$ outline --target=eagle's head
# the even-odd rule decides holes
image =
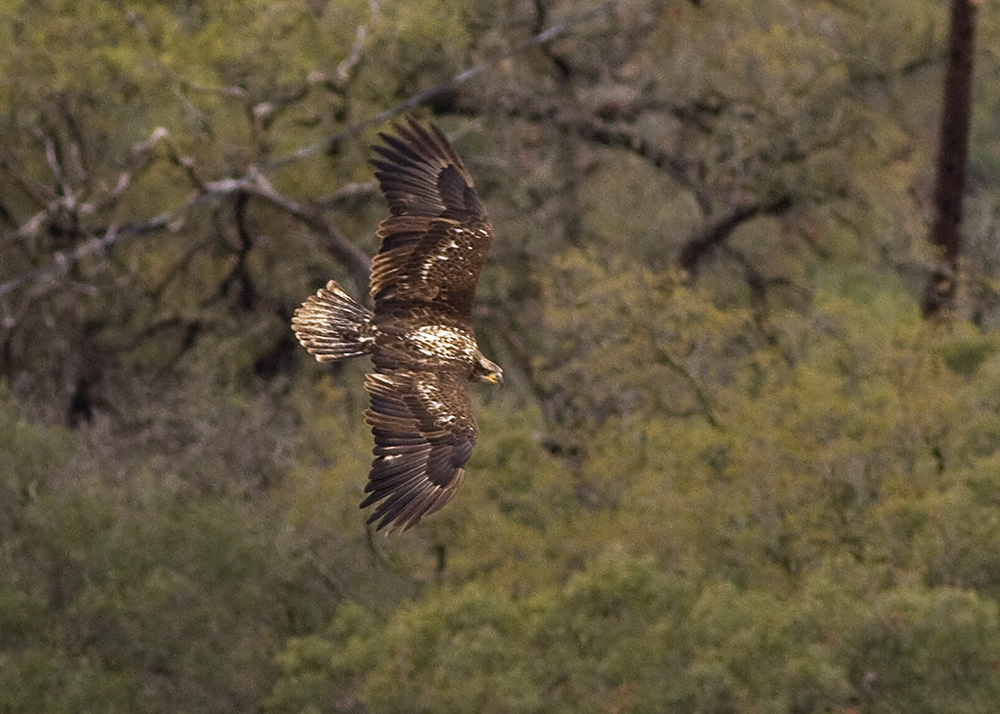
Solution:
[[[501,368],[495,363],[485,357],[477,350],[472,372],[471,381],[477,381],[486,382],[498,385],[503,385],[503,373]]]

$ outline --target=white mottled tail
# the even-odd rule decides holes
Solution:
[[[371,353],[375,339],[372,312],[357,302],[343,291],[335,281],[330,281],[325,288],[320,289],[296,310],[292,319],[292,328],[303,347],[320,362],[334,361]]]

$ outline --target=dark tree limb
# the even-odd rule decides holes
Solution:
[[[326,247],[337,260],[344,266],[358,290],[360,295],[367,296],[371,261],[368,256],[349,240],[336,228],[323,217],[321,211],[281,194],[258,172],[253,172],[247,186],[249,192],[291,215],[318,233],[323,239]]]
[[[508,323],[504,313],[488,305],[479,305],[475,313],[487,319],[491,330],[500,337],[540,407],[544,418],[551,425],[558,421],[552,400],[553,396],[552,390],[543,383],[531,351],[512,327]]]
[[[965,185],[971,105],[971,87],[974,57],[974,39],[976,3],[972,0],[952,0],[947,63],[939,141],[939,148],[934,198],[935,220],[928,240],[936,250],[938,263],[929,277],[926,286],[922,306],[924,316],[928,318],[953,310],[956,292],[959,259],[962,251],[961,227],[962,203]]]
[[[0,297],[44,277],[56,275],[84,257],[108,249],[111,245],[155,233],[181,223],[193,208],[240,190],[246,190],[291,213],[322,235],[334,256],[342,260],[354,282],[359,283],[360,277],[368,274],[368,259],[323,218],[319,208],[299,203],[261,186],[257,177],[333,149],[345,139],[371,125],[385,121],[405,111],[432,101],[505,61],[536,47],[542,46],[583,23],[609,13],[622,0],[609,0],[596,7],[581,11],[513,46],[461,72],[441,84],[416,94],[369,118],[285,156],[249,168],[243,177],[208,181],[197,174],[191,160],[177,155],[165,129],[157,129],[150,140],[142,143],[142,147],[152,147],[162,143],[167,147],[169,158],[183,170],[196,189],[196,194],[184,203],[142,222],[114,226],[101,237],[95,237],[70,251],[58,252],[48,264],[17,276],[0,284]],[[52,211],[51,204],[61,198],[48,187],[38,184],[17,170],[17,165],[0,151],[0,170],[8,173],[24,192],[42,208],[16,231],[16,236],[27,237],[38,233]],[[116,195],[116,199],[129,185],[131,175],[123,174]],[[243,96],[241,88],[224,88],[222,93],[239,99]],[[271,109],[259,105],[257,110],[263,120]],[[353,66],[342,67],[348,73]]]
[[[682,249],[678,259],[678,265],[692,277],[697,274],[702,259],[725,242],[736,229],[745,222],[762,215],[771,216],[781,215],[791,209],[794,203],[791,194],[783,194],[769,200],[736,206],[732,211],[713,222],[687,242]]]
[[[622,0],[609,0],[599,6],[580,12],[515,45],[500,53],[471,67],[428,90],[418,93],[375,115],[352,125],[346,130],[329,136],[317,143],[306,146],[286,156],[266,163],[261,167],[264,172],[270,172],[318,153],[330,153],[346,138],[372,125],[386,121],[413,108],[431,103],[441,96],[453,92],[456,88],[505,61],[535,47],[545,45],[580,24],[608,13]]]

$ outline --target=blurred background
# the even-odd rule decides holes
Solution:
[[[1000,696],[1000,20],[997,0],[613,0],[268,0],[145,1],[7,0],[0,10],[0,712],[796,712],[996,712]],[[370,145],[401,111],[442,127],[472,172],[498,233],[478,290],[476,325],[482,350],[506,369],[503,389],[472,388],[481,435],[462,489],[446,509],[400,537],[372,536],[358,507],[372,455],[362,378],[368,362],[319,366],[296,344],[288,323],[295,306],[332,277],[360,298],[385,205],[372,176]],[[972,127],[939,155],[946,78],[955,47],[975,62],[969,100],[947,104]],[[959,242],[937,238],[945,204]],[[948,50],[953,17],[968,29]]]

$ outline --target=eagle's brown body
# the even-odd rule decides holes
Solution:
[[[354,301],[332,281],[304,303],[293,316],[293,328],[302,345],[320,361],[331,361],[370,353],[375,369],[364,381],[372,403],[365,415],[375,438],[374,459],[362,507],[378,503],[368,522],[406,529],[449,501],[462,478],[477,437],[477,428],[468,394],[468,381],[501,382],[501,369],[480,353],[470,322],[471,305],[479,276],[494,233],[469,173],[443,135],[433,125],[428,131],[411,121],[408,126],[394,125],[398,137],[381,133],[385,145],[373,147],[380,157],[372,162],[392,215],[379,224],[380,250],[373,261],[370,290],[375,306],[373,313]]]

